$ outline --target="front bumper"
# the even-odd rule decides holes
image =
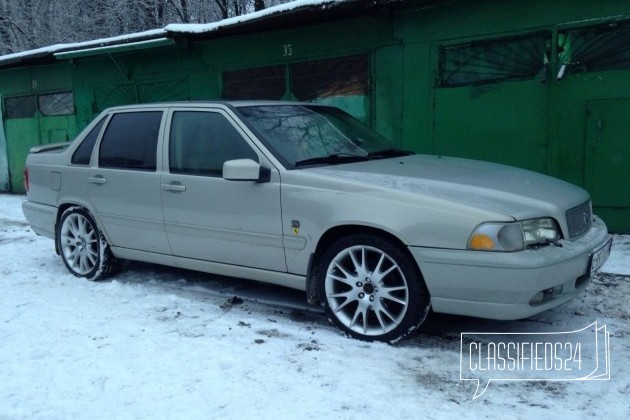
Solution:
[[[431,296],[433,311],[438,312],[504,320],[522,319],[560,305],[575,297],[589,283],[590,257],[594,252],[607,244],[609,239],[606,226],[602,220],[595,216],[591,229],[583,236],[573,241],[563,240],[561,247],[553,245],[517,252],[509,253],[408,247],[419,266]],[[532,302],[541,291],[549,291],[541,302]]]

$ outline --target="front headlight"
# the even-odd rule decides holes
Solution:
[[[526,247],[544,244],[557,241],[561,238],[557,224],[552,218],[542,218],[540,219],[534,219],[523,221],[521,222],[523,229],[523,233]]]
[[[505,252],[510,252],[519,251],[529,247],[554,242],[560,239],[560,234],[557,224],[553,219],[547,218],[533,219],[520,222],[498,223],[485,223],[477,227],[471,235],[468,241],[468,249],[473,250]]]

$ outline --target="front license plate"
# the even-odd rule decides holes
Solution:
[[[596,251],[591,255],[590,268],[590,273],[591,275],[597,272],[609,257],[612,243],[612,238],[609,238],[606,244]]]

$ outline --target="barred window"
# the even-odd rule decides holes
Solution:
[[[231,100],[280,100],[283,96],[286,90],[285,77],[285,66],[283,65],[265,67],[225,72],[223,76],[224,80],[224,98]]]
[[[47,94],[22,96],[9,98],[5,98],[5,114],[7,119],[28,118],[34,118],[38,111],[43,116],[50,116],[71,115],[75,113],[74,100],[72,92],[58,92]]]
[[[509,80],[529,79],[546,72],[548,61],[551,36],[549,32],[543,31],[526,35],[481,41],[440,48],[439,69],[439,85],[444,87],[472,85]]]
[[[561,67],[558,76],[561,77],[565,72],[574,73],[622,69],[630,69],[630,20],[621,22],[614,22],[583,28],[578,28],[558,33],[558,56]]]
[[[292,91],[298,100],[305,101],[334,97],[368,95],[368,59],[367,54],[347,57],[298,63],[291,66],[292,84]]]
[[[36,95],[30,95],[28,96],[24,96],[9,98],[5,98],[5,103],[6,119],[33,118],[36,113]]]
[[[60,93],[56,93],[41,95],[38,96],[38,103],[40,112],[44,116],[57,116],[74,114],[74,102],[72,92],[62,92]]]

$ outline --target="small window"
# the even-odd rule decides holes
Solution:
[[[559,78],[565,72],[574,73],[623,69],[630,69],[630,21],[615,22],[584,28],[580,28],[558,33],[558,56],[561,67]]]
[[[58,116],[74,114],[74,102],[72,92],[63,92],[61,93],[57,93],[42,95],[38,95],[38,102],[40,113],[44,116]]]
[[[89,165],[91,158],[92,152],[106,118],[103,118],[90,132],[83,140],[79,146],[75,151],[72,157],[71,162],[78,165]]]
[[[548,62],[551,35],[545,31],[522,36],[512,37],[476,42],[460,45],[444,47],[440,48],[440,59],[439,84],[444,87],[472,85],[510,80],[531,79],[538,75],[545,76]]]
[[[221,177],[223,165],[228,160],[249,158],[258,161],[258,156],[232,124],[222,114],[211,112],[174,112],[170,133],[169,158],[171,173],[189,174]]]
[[[224,72],[224,98],[231,100],[278,100],[282,98],[286,90],[285,79],[285,67],[282,65],[259,68]]]
[[[340,58],[305,62],[291,65],[292,85],[292,92],[299,100],[304,101],[335,97],[363,95],[368,95],[368,62],[367,54]]]
[[[138,170],[155,171],[158,136],[163,112],[155,111],[147,112],[134,112],[115,114],[111,119],[104,134],[99,153],[99,166],[107,168],[134,169]]]
[[[5,103],[6,115],[7,119],[27,118],[31,118],[35,117],[36,113],[36,96],[32,95],[25,96],[10,98],[5,98]]]

